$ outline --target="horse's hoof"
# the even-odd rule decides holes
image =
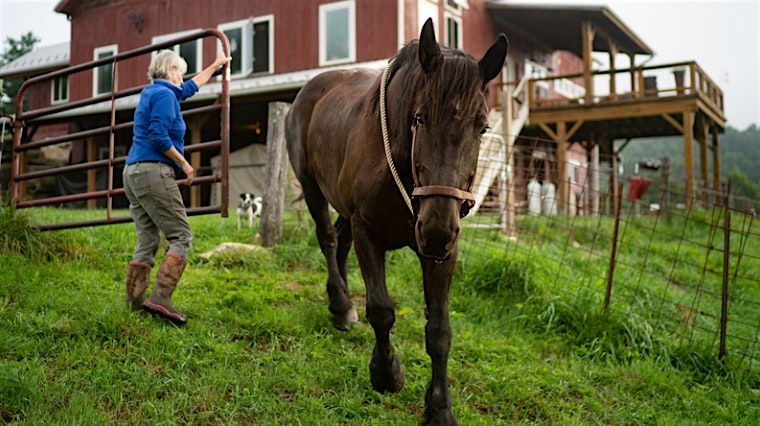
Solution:
[[[424,424],[433,426],[458,426],[458,423],[451,412],[450,408],[444,410],[436,411],[438,410],[433,410],[428,407],[425,411],[425,419]]]
[[[383,368],[376,365],[374,357],[370,364],[370,377],[372,386],[377,392],[384,393],[388,392],[395,393],[402,390],[405,382],[403,367],[398,357],[394,356],[391,364],[389,368]]]
[[[342,314],[333,316],[333,321],[335,328],[341,331],[347,331],[351,329],[352,324],[358,322],[358,314],[353,306],[350,310]]]

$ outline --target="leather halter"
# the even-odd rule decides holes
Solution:
[[[460,208],[460,218],[465,217],[475,203],[473,194],[469,190],[469,186],[467,191],[455,187],[438,185],[419,186],[418,175],[414,157],[418,123],[416,119],[411,127],[412,135],[411,165],[414,187],[411,196],[417,198],[431,196],[442,196],[457,199],[463,202]],[[381,77],[380,98],[381,128],[384,141],[384,148],[388,164],[399,190],[413,216],[416,216],[413,209],[409,198],[396,172],[395,166],[390,152],[387,126],[385,96],[386,88],[393,60],[391,60],[388,64]],[[473,185],[471,181],[468,185]]]

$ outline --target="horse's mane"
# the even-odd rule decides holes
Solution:
[[[395,78],[402,78],[400,100],[397,105],[388,105],[388,109],[394,109],[409,121],[414,112],[410,109],[416,104],[415,96],[425,96],[425,112],[429,120],[435,120],[447,113],[454,102],[459,103],[458,116],[469,118],[482,112],[483,97],[474,95],[482,92],[484,83],[478,63],[472,56],[458,50],[439,45],[444,59],[435,71],[427,75],[421,68],[418,57],[419,42],[415,40],[406,44],[396,55],[390,71],[389,81]],[[374,94],[374,105],[379,105],[379,83]]]

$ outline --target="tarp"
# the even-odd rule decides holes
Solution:
[[[248,146],[230,153],[229,166],[229,201],[228,206],[231,211],[236,209],[239,199],[239,194],[245,192],[249,192],[257,196],[262,196],[265,179],[266,158],[267,156],[265,144],[252,144]],[[212,188],[211,198],[214,206],[220,203],[220,195],[221,184],[217,183]],[[211,158],[211,165],[216,169],[219,165],[220,158],[218,155]]]

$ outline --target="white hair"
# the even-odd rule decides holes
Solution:
[[[169,70],[173,67],[177,67],[181,75],[185,74],[187,70],[187,64],[185,60],[171,50],[161,50],[153,57],[148,69],[148,78],[152,80],[159,79],[168,79],[169,75]]]

